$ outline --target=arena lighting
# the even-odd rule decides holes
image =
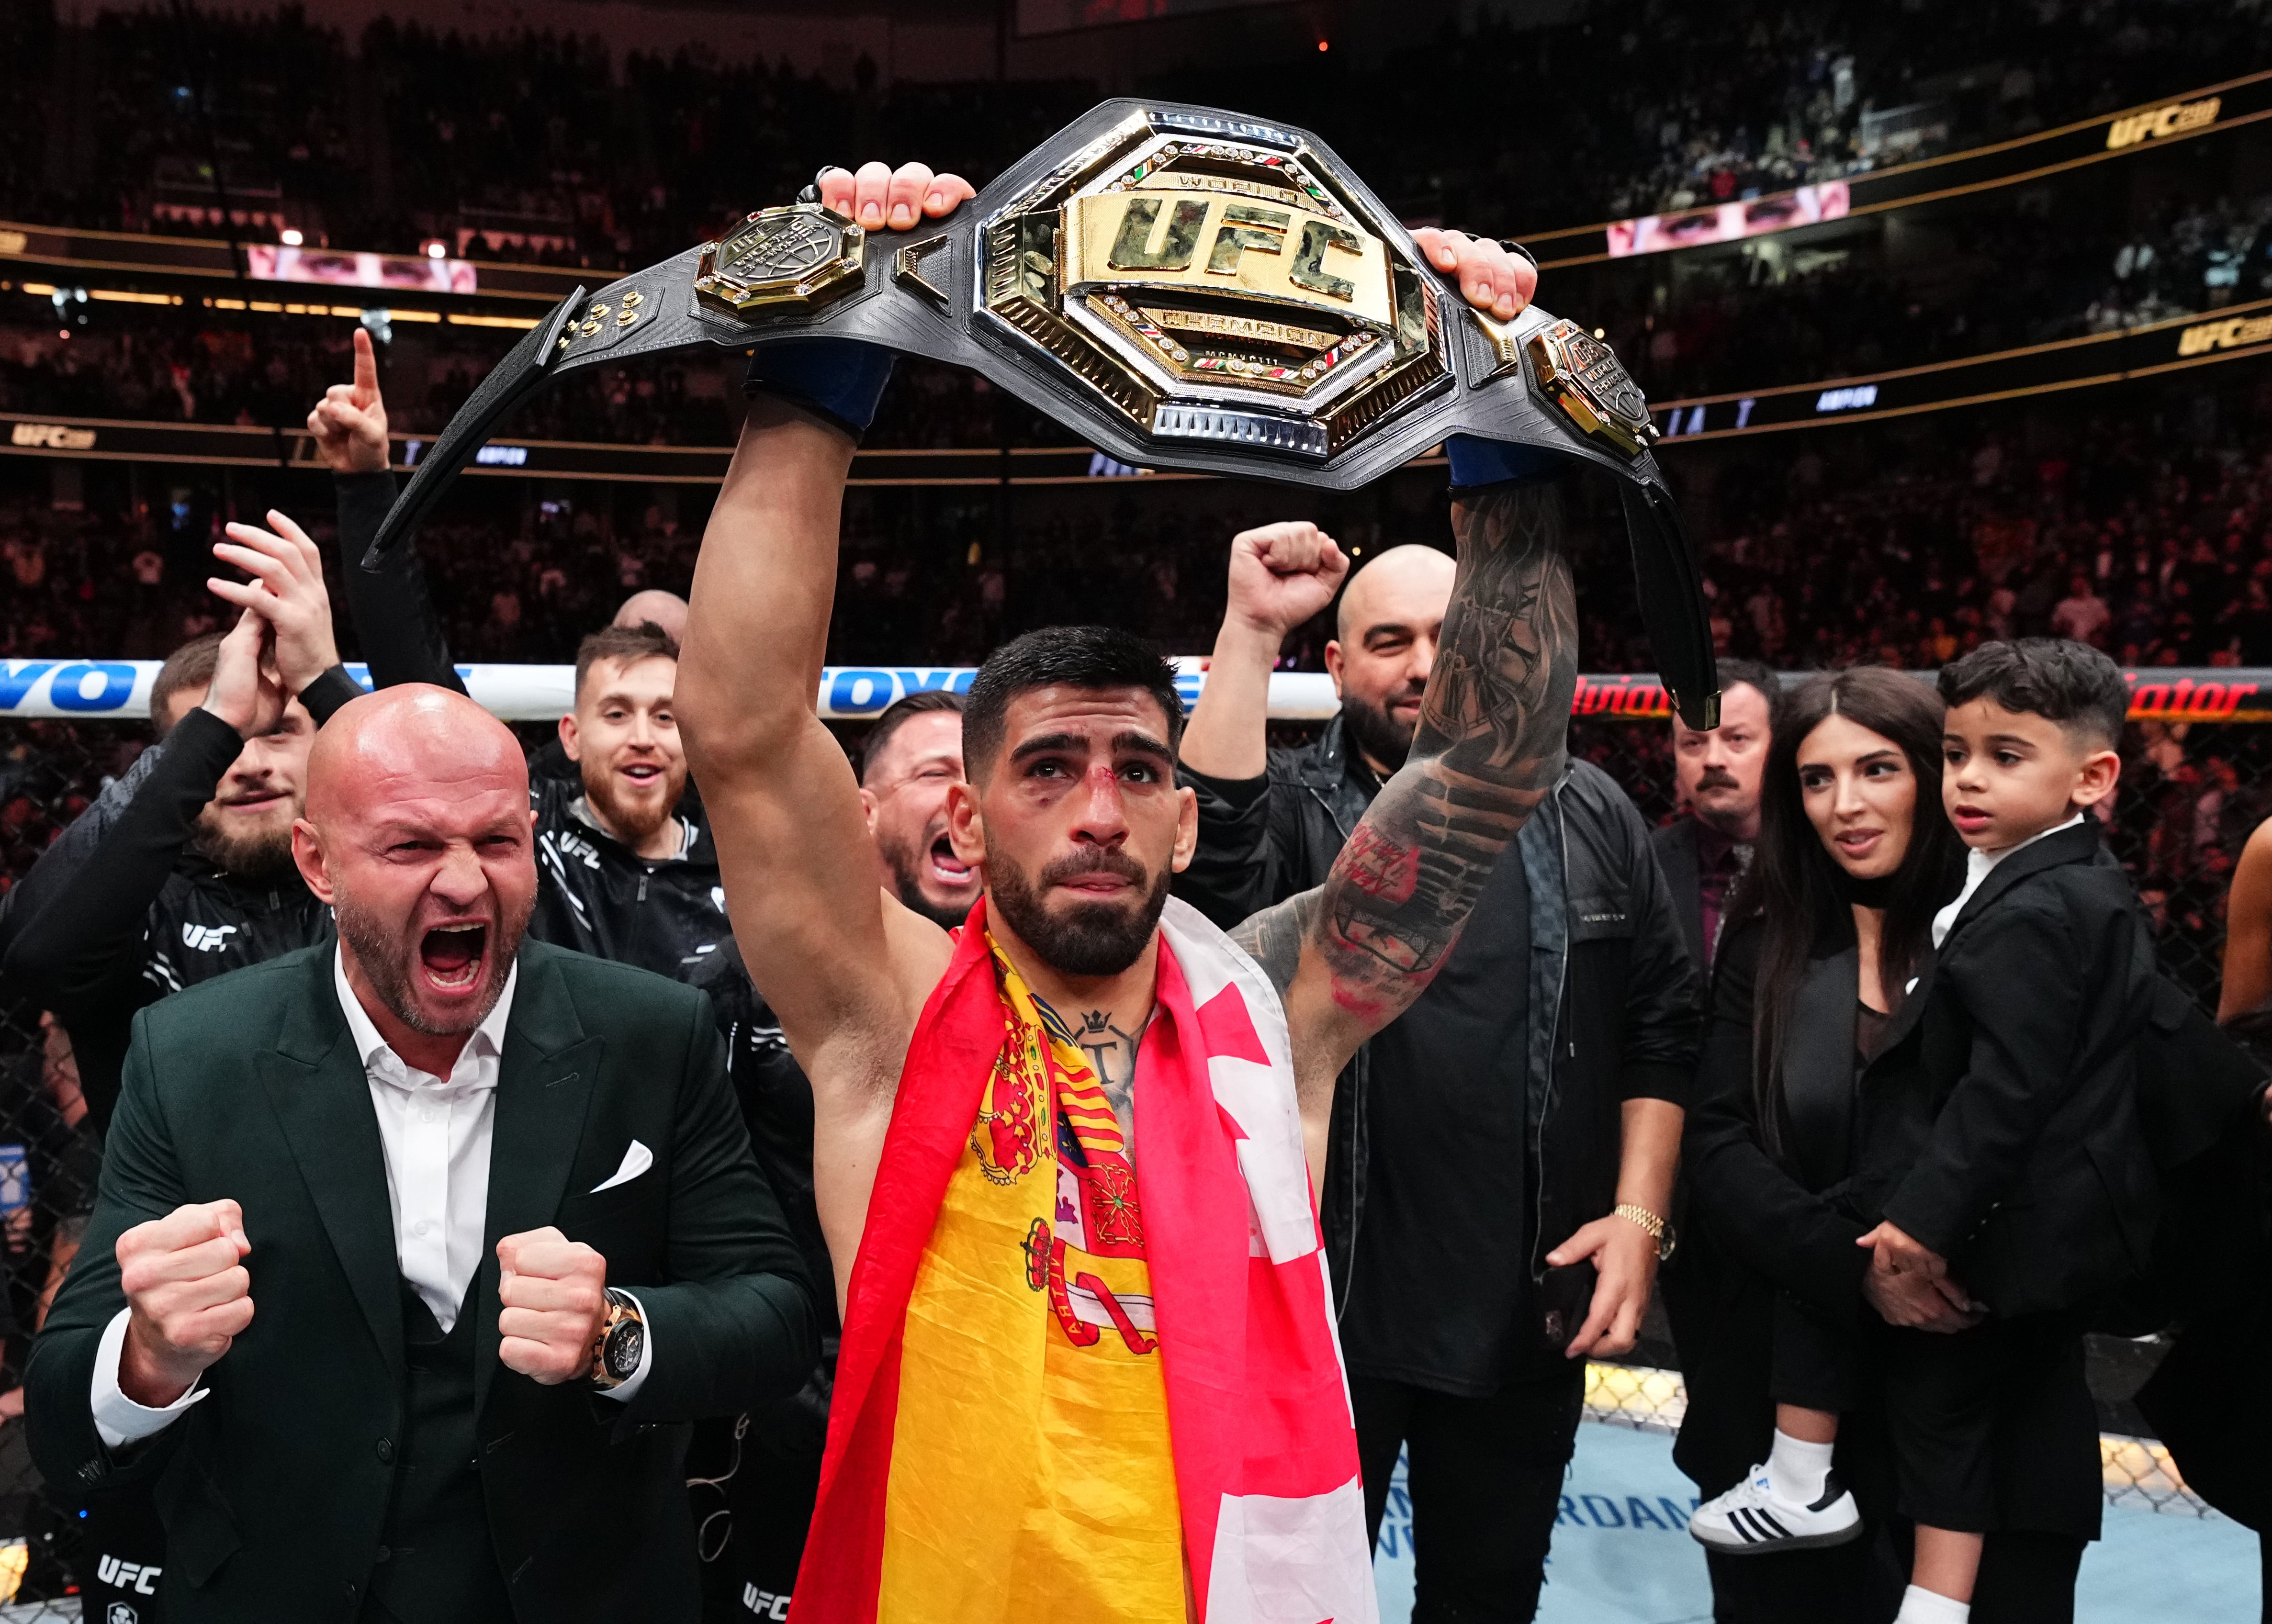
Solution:
[[[149,689],[161,663],[152,659],[0,659],[0,719],[129,719],[147,718]],[[2217,723],[2272,720],[2272,668],[2154,667],[2124,671],[2132,696],[2130,719]],[[814,697],[822,719],[853,722],[871,719],[908,693],[928,690],[967,692],[975,674],[975,667],[916,666],[824,667]],[[568,665],[459,664],[454,667],[474,700],[507,721],[552,721],[573,707],[574,667]],[[1665,689],[1655,673],[1581,674],[1573,697],[1572,716],[1593,719],[1661,722],[1672,714]],[[1338,701],[1325,673],[1279,671],[1270,675],[1268,714],[1275,721],[1321,721],[1337,713]],[[1207,661],[1203,656],[1178,656],[1176,686],[1187,707],[1195,703],[1205,683]],[[348,673],[367,689],[370,685],[367,666],[350,662]],[[1934,673],[1914,672],[1916,679],[1929,682]]]
[[[2272,297],[2128,331],[2059,341],[1862,377],[1824,379],[1767,389],[1652,404],[1661,450],[1688,441],[1797,428],[1820,428],[2147,377],[2190,368],[2272,356]],[[1005,486],[1075,485],[1129,477],[1132,466],[1085,445],[1012,448],[1006,460],[998,448],[873,448],[856,452],[848,484],[856,488],[999,488]],[[714,485],[727,472],[731,446],[530,441],[519,464],[471,464],[482,476],[653,484]],[[151,421],[83,420],[102,430],[101,450],[42,452],[149,464],[274,466],[274,441],[266,428]],[[316,468],[321,461],[303,430],[284,430],[292,466]],[[1140,469],[1140,477],[1157,483],[1205,479],[1201,473]],[[440,312],[394,309],[389,322],[442,323]],[[407,440],[400,467],[410,467],[431,440]],[[1442,467],[1441,450],[1431,450],[1407,466]],[[243,302],[215,300],[216,309],[244,309]],[[362,318],[361,311],[333,306],[333,313]],[[0,423],[34,420],[0,412]],[[0,456],[18,449],[0,442]]]
[[[294,247],[302,246],[304,241],[303,233],[298,228],[286,227],[280,232],[280,241],[284,246]]]
[[[438,260],[447,257],[448,251],[447,245],[443,242],[437,239],[425,242],[424,252],[429,258]]]
[[[1868,375],[1650,404],[1664,446],[1680,441],[1876,420],[2141,378],[2197,366],[2272,354],[2272,299],[2259,299],[2223,309],[2126,329]]]
[[[1516,234],[1535,249],[1555,242],[1570,251],[1541,262],[1543,270],[1593,263],[1629,253],[1674,250],[1786,230],[1830,217],[1817,188],[1834,185],[1845,191],[1839,215],[1855,217],[2024,183],[2272,117],[2272,69],[2199,88],[2179,96],[2003,141],[1760,197],[1634,219]],[[1739,218],[1732,231],[1721,220],[1730,212]]]

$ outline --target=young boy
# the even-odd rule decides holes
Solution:
[[[1963,890],[1936,916],[1915,1096],[1872,1108],[1855,1181],[1882,1220],[1861,1239],[1881,1285],[1930,1286],[1980,1317],[1955,1333],[1889,1328],[1882,1348],[1886,1410],[1903,1514],[1917,1524],[1916,1560],[1897,1624],[1965,1624],[1986,1533],[2003,1531],[2036,1560],[2023,1583],[2071,1587],[2081,1543],[2097,1535],[2099,1502],[2096,1418],[2083,1375],[2082,1336],[2091,1302],[2143,1266],[2156,1215],[2157,1189],[2135,1113],[2135,1049],[2145,1027],[2156,974],[2150,938],[2126,875],[2102,846],[2090,810],[2114,793],[2128,690],[2111,660],[2071,640],[2029,639],[1987,644],[1944,668],[1944,807],[1970,851]],[[1858,1514],[1827,1476],[1835,1416],[1783,1408],[1768,1468],[1699,1510],[1691,1531],[1713,1546],[1758,1552],[1823,1545],[1859,1531]]]

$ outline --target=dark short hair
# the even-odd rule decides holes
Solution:
[[[1722,657],[1716,660],[1716,674],[1722,695],[1739,685],[1753,687],[1773,710],[1782,686],[1774,673],[1763,663],[1744,659]]]
[[[210,686],[217,669],[218,651],[225,634],[215,630],[194,637],[174,651],[162,664],[153,682],[149,698],[151,718],[161,738],[170,728],[163,715],[168,700],[182,690]]]
[[[945,689],[920,689],[902,696],[881,711],[863,741],[858,764],[858,781],[864,786],[873,767],[892,737],[909,720],[920,714],[945,712],[963,713],[967,704],[962,696]]]
[[[1005,744],[1007,707],[1018,694],[1058,684],[1084,690],[1141,689],[1163,711],[1170,751],[1178,749],[1185,721],[1184,706],[1175,685],[1175,669],[1155,644],[1128,632],[1102,626],[1043,628],[1018,637],[990,655],[980,667],[966,697],[964,733],[965,769],[973,781],[982,778]]]
[[[2107,749],[2119,743],[2132,699],[2119,667],[2104,652],[2071,639],[2030,637],[1985,644],[1939,669],[1938,685],[1942,700],[1952,708],[1985,696],[2007,711],[2040,715]]]
[[[602,659],[612,659],[627,665],[649,658],[668,658],[676,661],[680,654],[677,643],[652,621],[628,627],[609,625],[587,636],[579,645],[575,665],[575,693],[579,699],[591,666]]]

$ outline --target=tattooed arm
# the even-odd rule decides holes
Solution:
[[[1578,659],[1574,589],[1558,484],[1533,481],[1486,486],[1454,502],[1459,571],[1409,758],[1378,796],[1304,915],[1303,897],[1259,916],[1241,931],[1283,965],[1289,925],[1298,925],[1299,949],[1289,977],[1280,968],[1313,1180],[1322,1168],[1334,1077],[1359,1045],[1410,1006],[1444,964],[1496,861],[1561,775]]]

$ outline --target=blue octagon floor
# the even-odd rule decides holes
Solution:
[[[1693,1489],[1670,1462],[1669,1436],[1590,1421],[1582,1425],[1538,1618],[1542,1624],[1709,1624],[1709,1586],[1700,1551],[1684,1531]],[[2259,1568],[2255,1535],[2226,1519],[2109,1508],[2103,1539],[2089,1549],[2082,1567],[2076,1616],[2079,1624],[2238,1624],[2259,1616]],[[1401,1462],[1375,1564],[1383,1624],[1409,1624],[1412,1597],[1410,1526]]]

